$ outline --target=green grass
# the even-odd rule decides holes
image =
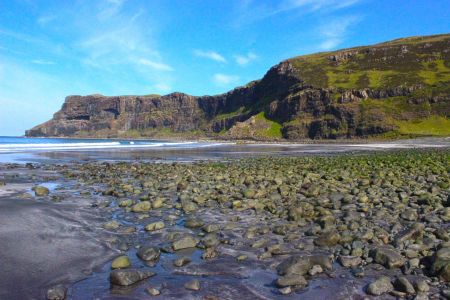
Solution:
[[[393,97],[381,99],[366,99],[362,101],[360,105],[362,111],[369,113],[370,111],[377,110],[385,114],[394,118],[399,117],[403,114],[409,113],[414,114],[429,112],[431,111],[430,103],[427,101],[417,104],[410,104],[407,97],[401,96],[399,97]]]
[[[450,69],[445,66],[443,59],[439,59],[431,62],[424,62],[422,63],[424,70],[419,71],[419,75],[427,84],[432,85],[436,84],[439,82],[450,82]]]
[[[431,86],[441,82],[450,83],[450,66],[448,62],[450,58],[450,54],[444,50],[449,48],[450,34],[435,36],[406,38],[371,46],[358,47],[330,52],[325,52],[296,57],[288,60],[294,67],[298,77],[317,88],[330,88],[353,89],[371,88],[380,89],[405,85],[426,85]],[[338,61],[329,58],[334,55],[339,57]],[[425,48],[423,43],[431,43]],[[347,54],[345,58],[339,54]]]
[[[401,134],[409,134],[429,136],[450,136],[450,119],[445,117],[439,116],[432,116],[425,119],[410,121],[395,121],[395,123],[398,127],[397,131]]]
[[[260,112],[259,114],[255,115],[255,119],[258,120],[268,123],[269,127],[265,130],[260,133],[264,135],[264,136],[272,138],[282,138],[282,134],[281,131],[282,125],[278,123],[268,119],[265,115],[265,112]]]
[[[218,120],[217,121],[231,118],[239,115],[246,112],[245,109],[245,107],[240,107],[240,108],[234,111],[219,114],[214,117],[214,120]]]

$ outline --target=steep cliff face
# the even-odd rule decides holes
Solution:
[[[450,135],[450,34],[402,39],[376,45],[297,57],[284,61],[270,69],[262,79],[220,95],[196,97],[180,93],[166,95],[130,96],[109,97],[98,95],[67,97],[62,107],[50,121],[37,126],[26,132],[27,136],[75,136],[108,137],[143,136],[153,137],[174,136],[207,136],[229,138],[278,139],[293,139],[345,138],[375,136],[422,135]]]
[[[182,93],[174,93],[166,96],[128,96],[108,97],[100,95],[80,96],[68,96],[60,111],[54,114],[53,119],[28,131],[26,135],[39,136],[70,136],[84,133],[89,134],[103,133],[107,135],[128,131],[133,129],[140,130],[148,128],[156,128],[169,127],[176,131],[185,131],[196,130],[205,116],[204,111],[199,107],[197,98]]]

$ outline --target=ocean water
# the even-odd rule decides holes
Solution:
[[[408,149],[438,148],[450,149],[450,138],[428,138],[383,142],[354,141],[344,143],[337,141],[329,141],[317,143],[261,143],[245,144],[229,142],[185,141],[150,140],[82,139],[46,138],[0,137],[0,163],[24,163],[29,162],[52,163],[90,161],[141,161],[166,162],[170,161],[189,162],[205,160],[222,160],[251,157],[274,156],[332,155],[342,153],[354,153]]]
[[[78,151],[122,149],[135,149],[158,148],[168,148],[172,149],[177,148],[198,148],[222,145],[222,143],[199,142],[191,141],[182,142],[176,141],[146,140],[129,140],[125,139],[121,140],[115,139],[76,139],[54,138],[39,138],[17,137],[12,137],[0,136],[0,153],[34,152],[43,151]]]

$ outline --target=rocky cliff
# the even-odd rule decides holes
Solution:
[[[133,137],[197,137],[271,139],[314,139],[368,137],[373,136],[394,137],[405,135],[450,135],[450,35],[436,35],[432,36],[405,38],[375,45],[314,54],[289,59],[271,68],[263,78],[221,95],[196,97],[180,93],[173,93],[168,95],[126,96],[105,97],[101,95],[79,96],[68,96],[62,107],[52,119],[27,131],[26,136]]]

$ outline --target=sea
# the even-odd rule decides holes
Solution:
[[[121,140],[115,139],[91,139],[59,138],[43,138],[21,137],[16,137],[0,136],[0,153],[43,151],[74,151],[97,150],[120,149],[135,149],[158,148],[191,148],[208,147],[220,145],[224,143],[218,143],[191,141],[180,142],[176,141],[148,140],[129,140],[125,139]]]
[[[426,138],[381,142],[358,140],[348,142],[330,141],[315,143],[247,143],[235,142],[162,140],[150,139],[143,140],[125,139],[89,139],[67,138],[43,138],[21,137],[0,136],[0,163],[52,162],[95,161],[159,161],[163,162],[172,161],[184,161],[189,162],[201,160],[221,160],[250,157],[271,156],[329,155],[340,153],[357,153],[371,151],[383,151],[399,149],[428,148],[450,148],[450,138]]]

